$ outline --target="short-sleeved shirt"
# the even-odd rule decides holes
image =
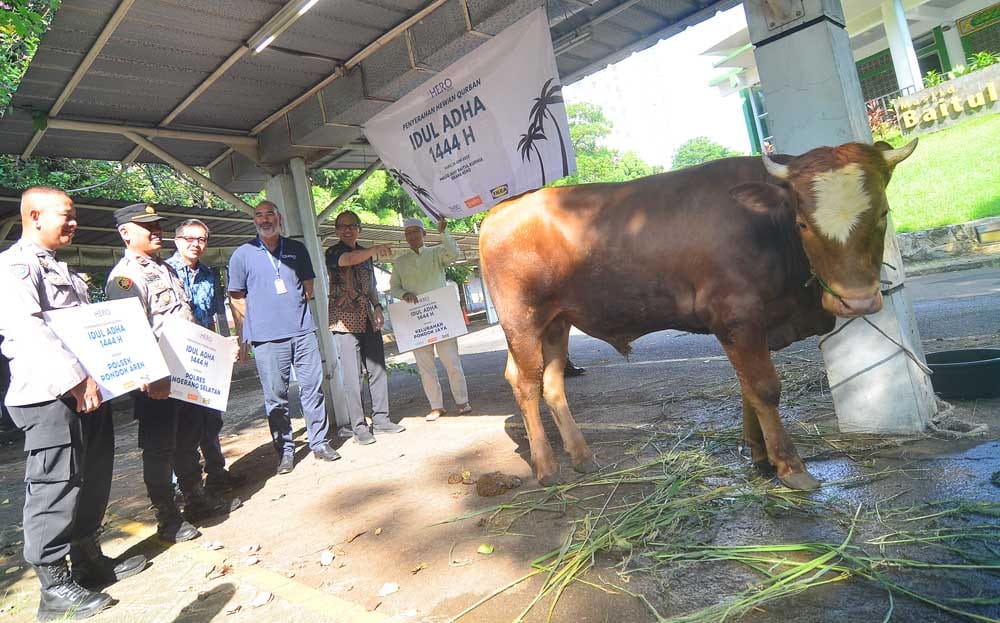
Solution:
[[[339,265],[339,258],[346,253],[366,248],[359,244],[352,248],[341,241],[327,250],[325,257],[330,278],[329,327],[332,332],[341,333],[364,333],[375,325],[371,322],[377,297],[377,290],[373,263],[370,258],[356,265],[343,267]]]
[[[89,304],[88,288],[81,278],[52,252],[22,238],[0,255],[0,288],[4,293],[4,301],[0,308],[0,332],[3,336],[3,354],[10,359],[11,381],[5,397],[7,406],[21,406],[50,401],[63,395],[86,378],[86,373],[76,358],[46,324],[42,316],[43,312]]]
[[[303,281],[316,279],[308,252],[302,243],[282,236],[274,252],[269,251],[259,238],[238,247],[229,261],[228,291],[246,292],[247,312],[243,330],[243,339],[250,342],[274,341],[304,335],[316,329],[306,298]],[[279,277],[287,292],[278,295],[276,284]]]
[[[125,255],[115,266],[109,274],[106,286],[107,300],[115,300],[133,297],[139,300],[149,320],[154,336],[160,337],[165,319],[171,316],[176,316],[191,323],[196,321],[191,309],[190,300],[173,268],[158,258],[153,258],[127,250]]]
[[[214,271],[203,263],[199,262],[196,268],[192,269],[178,252],[165,261],[173,268],[190,299],[193,313],[198,324],[204,327],[214,331],[215,327],[215,315],[218,309],[217,286],[217,279]]]

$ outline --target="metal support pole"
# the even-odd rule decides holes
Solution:
[[[371,165],[357,178],[336,198],[328,205],[323,210],[316,219],[316,223],[320,225],[345,201],[352,196],[371,175],[383,165],[381,159],[376,159],[372,165]]]
[[[150,141],[132,132],[123,133],[128,139],[172,166],[179,171],[187,175],[200,186],[212,192],[252,216],[255,209],[210,179],[202,175],[195,170]]]

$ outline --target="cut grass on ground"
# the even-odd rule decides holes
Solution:
[[[1000,216],[1000,114],[991,114],[967,121],[957,126],[919,137],[919,144],[913,155],[898,166],[889,185],[887,193],[894,223],[898,232],[914,231],[961,223],[992,216]],[[908,142],[908,138],[894,137],[889,141],[898,146]]]

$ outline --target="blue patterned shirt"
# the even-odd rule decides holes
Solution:
[[[191,306],[198,324],[214,331],[215,325],[214,317],[217,307],[216,299],[217,287],[217,280],[213,271],[200,261],[196,269],[189,268],[186,262],[179,253],[176,253],[165,261],[174,268],[180,281],[191,300]]]

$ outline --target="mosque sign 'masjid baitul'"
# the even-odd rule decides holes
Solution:
[[[904,135],[919,135],[948,127],[976,115],[991,112],[1000,112],[1000,63],[974,72],[913,94],[901,97],[893,101],[899,125]]]

